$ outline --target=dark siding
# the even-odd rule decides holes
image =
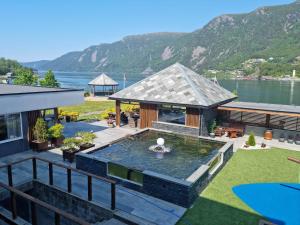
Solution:
[[[4,143],[0,143],[0,157],[17,153],[28,150],[29,148],[27,137],[28,133],[28,127],[27,112],[22,112],[24,113],[21,113],[23,129],[23,139],[18,140]]]

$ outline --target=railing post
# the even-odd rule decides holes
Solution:
[[[92,177],[90,176],[88,176],[88,201],[92,201]]]
[[[59,215],[56,211],[55,213],[55,225],[60,225],[60,213]]]
[[[49,169],[48,171],[49,173],[49,185],[53,185],[53,165],[50,161],[48,165]]]
[[[115,208],[115,200],[116,194],[115,191],[116,193],[116,188],[115,183],[111,183],[111,209],[114,210]]]
[[[72,183],[71,170],[69,167],[67,170],[67,174],[68,188],[68,193],[71,193],[72,191]]]
[[[32,158],[32,167],[33,175],[33,179],[37,179],[37,169],[36,162],[36,158]]]
[[[13,220],[14,219],[18,218],[17,217],[17,213],[16,202],[16,196],[14,192],[12,191],[10,191],[10,206]]]
[[[31,224],[33,225],[37,225],[36,209],[35,203],[31,201],[30,203],[31,211]]]
[[[13,186],[12,170],[12,165],[8,165],[7,168],[8,182],[9,186]]]

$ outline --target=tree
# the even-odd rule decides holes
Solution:
[[[38,81],[38,77],[34,74],[32,70],[27,68],[20,68],[15,70],[14,74],[16,77],[13,82],[14,84],[21,85],[37,85]]]
[[[44,79],[40,80],[40,85],[43,87],[50,87],[55,88],[53,87],[58,87],[60,86],[59,82],[56,79],[54,73],[53,74],[52,70],[48,70],[46,74],[45,75]]]

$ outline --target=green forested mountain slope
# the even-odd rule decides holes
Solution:
[[[140,73],[146,70],[150,70],[157,71],[175,62],[179,62],[199,72],[205,69],[213,69],[230,70],[240,68],[246,60],[255,58],[272,59],[272,63],[276,64],[286,63],[295,64],[299,60],[300,52],[300,0],[288,5],[286,5],[260,8],[252,12],[245,14],[234,14],[223,15],[215,18],[202,28],[190,33],[158,33],[130,36],[126,37],[120,41],[109,44],[102,44],[90,47],[82,51],[68,53],[52,61],[42,64],[39,69],[50,69],[64,71],[93,71],[116,72],[135,72]]]

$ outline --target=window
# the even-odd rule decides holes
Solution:
[[[20,114],[10,114],[6,115],[0,115],[0,143],[18,138],[21,138],[22,136],[21,119]]]
[[[183,107],[175,106],[163,105],[159,107],[159,109],[158,120],[162,122],[174,123],[179,124],[185,124],[185,119],[186,109]]]

